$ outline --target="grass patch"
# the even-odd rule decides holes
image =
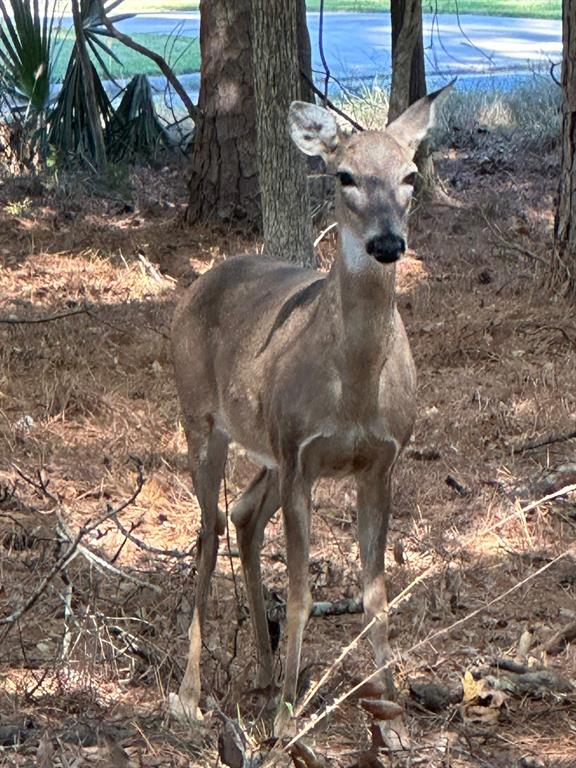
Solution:
[[[199,71],[200,67],[200,53],[198,40],[194,38],[174,35],[138,33],[132,36],[135,41],[164,57],[178,75]],[[128,48],[117,40],[106,39],[106,43],[122,63],[119,64],[110,56],[100,51],[103,60],[113,78],[129,78],[135,73],[150,75],[160,74],[157,66],[148,58]],[[62,82],[73,45],[73,36],[62,31],[57,46],[58,53],[52,77],[54,81]],[[106,77],[101,66],[97,65],[99,73]]]
[[[538,18],[561,18],[561,0],[423,0],[423,9],[425,13],[449,13],[474,14],[520,16]],[[121,7],[121,11],[132,11],[142,13],[157,11],[197,11],[199,7],[199,0],[126,0]],[[389,0],[325,0],[325,11],[345,11],[368,12],[388,11],[390,7]],[[319,11],[319,0],[308,0],[306,8],[310,11]]]
[[[448,97],[440,113],[438,125],[435,131],[435,144],[449,144],[456,138],[461,144],[474,143],[487,132],[493,138],[500,137],[507,149],[541,149],[553,147],[560,137],[560,116],[561,90],[547,78],[535,74],[510,90],[483,88],[455,89]],[[383,130],[387,121],[389,91],[384,82],[382,86],[360,87],[356,93],[345,95],[340,102],[344,111],[368,129]]]

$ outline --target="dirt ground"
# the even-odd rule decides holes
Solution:
[[[194,554],[200,514],[189,481],[167,338],[174,302],[195,276],[230,254],[259,248],[258,242],[229,231],[188,230],[182,223],[187,193],[182,172],[169,166],[158,170],[138,170],[105,193],[83,178],[35,181],[4,178],[0,186],[0,760],[2,766],[216,766],[224,717],[238,718],[247,740],[245,764],[255,766],[270,751],[270,723],[260,713],[253,693],[255,660],[233,529],[222,540],[213,587],[203,667],[205,721],[191,732],[167,717],[167,692],[177,690],[185,662],[187,620],[194,588]],[[410,255],[398,269],[399,302],[419,372],[419,412],[414,438],[397,470],[388,559],[390,597],[407,592],[391,613],[396,678],[413,748],[402,757],[370,752],[370,719],[354,700],[345,700],[304,737],[322,766],[576,767],[576,642],[561,643],[554,654],[544,648],[550,638],[576,620],[576,496],[572,492],[527,508],[528,504],[576,482],[575,440],[560,438],[576,430],[576,324],[574,307],[546,287],[558,166],[555,151],[504,154],[485,133],[440,152],[437,164],[443,196],[413,212]],[[315,601],[331,602],[360,596],[353,490],[348,484],[322,483],[316,493],[310,573]],[[373,669],[368,641],[352,642],[363,626],[360,613],[311,618],[305,635],[303,689],[335,665],[297,721],[302,728]],[[275,519],[268,530],[262,566],[271,601],[283,606],[286,586],[281,523]],[[239,451],[230,457],[222,505],[231,503],[253,470]],[[523,671],[547,670],[523,688],[509,667],[515,660]],[[329,238],[320,245],[322,264],[329,265],[335,242]],[[69,316],[38,324],[15,322],[65,313]],[[421,698],[432,690],[441,691],[432,704]],[[277,750],[278,765],[289,765],[290,757]],[[344,660],[334,664],[344,646],[353,643]]]

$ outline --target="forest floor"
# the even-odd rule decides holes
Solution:
[[[212,591],[202,669],[206,720],[192,732],[167,717],[165,700],[183,677],[199,515],[189,479],[167,338],[175,302],[194,277],[230,254],[257,249],[259,242],[230,230],[190,230],[182,224],[187,192],[181,171],[170,166],[132,172],[113,193],[98,191],[88,179],[30,180],[5,177],[0,184],[0,760],[2,766],[216,766],[223,713],[240,721],[256,758],[270,751],[269,724],[258,713],[252,691],[255,660],[233,528],[222,539]],[[407,756],[370,755],[369,716],[348,699],[306,735],[322,766],[442,766],[446,768],[576,768],[576,642],[567,643],[548,654],[544,644],[576,619],[576,497],[574,492],[525,508],[576,481],[576,440],[560,438],[576,431],[576,324],[574,307],[547,287],[554,199],[559,171],[556,149],[515,152],[481,131],[440,152],[437,165],[445,197],[413,212],[410,255],[398,268],[398,298],[419,373],[419,406],[414,438],[397,469],[388,561],[390,597],[408,590],[391,614],[396,679],[413,747]],[[361,594],[352,486],[322,482],[316,494],[310,571],[314,600],[332,602]],[[312,685],[362,629],[361,614],[312,617],[305,634],[303,685]],[[301,727],[373,669],[370,646],[361,639],[335,668],[297,721]],[[268,528],[262,568],[271,597],[281,604],[287,593],[281,522],[276,518]],[[254,469],[240,452],[231,453],[222,505],[231,503]],[[434,682],[445,695],[432,712],[421,699]],[[503,670],[512,660],[541,675],[521,678]],[[328,238],[320,246],[322,264],[329,265],[336,243]],[[45,323],[16,324],[14,320],[40,318],[68,312],[75,314]],[[277,750],[277,765],[290,765],[288,756]],[[144,545],[129,540],[118,524]]]

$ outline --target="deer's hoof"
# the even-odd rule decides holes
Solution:
[[[180,722],[184,724],[194,725],[203,720],[203,716],[198,706],[197,702],[185,698],[178,694],[171,692],[168,698],[168,707],[170,714]]]
[[[297,733],[296,721],[293,715],[292,707],[284,701],[281,701],[274,722],[274,736],[277,738],[291,738]]]
[[[375,747],[386,747],[390,753],[406,751],[410,748],[410,741],[408,733],[402,717],[397,717],[391,720],[375,720],[372,725],[372,729],[373,743]]]

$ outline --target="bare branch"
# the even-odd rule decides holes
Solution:
[[[197,123],[201,116],[200,110],[194,105],[184,88],[179,81],[170,67],[160,55],[150,50],[136,42],[126,34],[119,32],[104,13],[102,20],[108,31],[112,36],[133,50],[151,59],[158,67],[180,97],[191,119]]]
[[[70,544],[35,590],[21,606],[6,617],[0,618],[0,625],[12,625],[34,606],[55,576],[63,570],[80,553],[99,566],[112,570],[115,574],[156,591],[160,591],[159,587],[147,583],[114,567],[80,543],[83,538],[107,520],[118,514],[135,501],[141,491],[145,481],[141,462],[133,457],[137,464],[137,485],[131,496],[116,508],[108,506],[105,512],[94,521],[86,523],[74,536],[66,527],[60,513],[56,511],[58,519],[67,540]],[[15,465],[13,465],[19,476],[52,501],[59,505],[59,499],[48,490],[48,483],[39,471],[37,481],[31,478]]]
[[[305,72],[301,71],[301,75],[302,77],[310,88],[315,94],[323,99],[324,105],[343,118],[358,131],[365,131],[364,127],[358,123],[346,113],[334,104],[313,82],[306,74]]]
[[[561,652],[568,643],[574,641],[576,638],[576,621],[573,621],[555,634],[545,643],[543,647],[546,652],[551,655],[555,655]]]
[[[19,620],[25,613],[33,607],[47,588],[52,579],[70,563],[78,553],[77,549],[81,539],[86,533],[81,529],[71,543],[69,547],[66,551],[56,562],[50,572],[46,575],[37,588],[21,606],[9,615],[0,619],[0,625],[12,624]]]
[[[108,571],[116,576],[132,582],[141,587],[147,588],[159,594],[163,593],[161,588],[128,572],[124,571],[90,549],[86,546],[78,542],[77,546],[78,552],[82,555],[101,572]],[[71,532],[60,513],[56,511],[56,516],[59,523],[58,527],[59,531],[65,539],[70,540],[72,536]]]
[[[162,549],[148,544],[141,539],[135,536],[132,531],[138,526],[133,525],[130,531],[114,516],[113,520],[116,525],[125,538],[141,549],[152,554],[162,556],[177,558],[188,558],[193,556],[193,551],[187,551],[189,552],[173,549]]]
[[[562,84],[560,80],[556,77],[555,72],[555,68],[561,66],[561,62],[554,62],[550,61],[550,66],[549,68],[550,76],[554,83],[558,85],[560,87],[562,87]]]

